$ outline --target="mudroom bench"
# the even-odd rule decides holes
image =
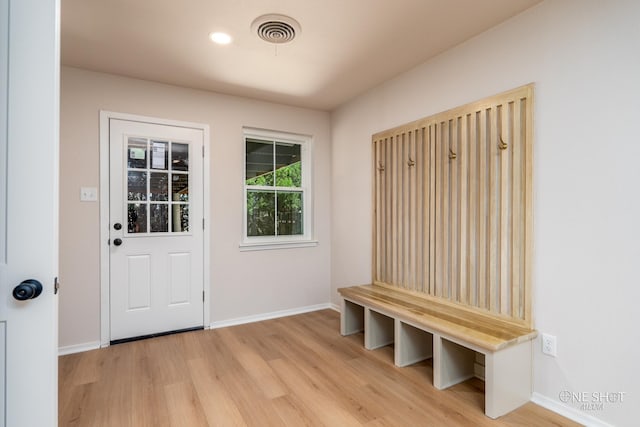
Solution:
[[[485,413],[488,417],[496,418],[513,410],[530,400],[532,388],[532,340],[538,335],[536,331],[490,315],[431,298],[426,298],[415,293],[385,285],[364,285],[338,289],[342,297],[341,318],[341,334],[345,336],[364,331],[364,347],[370,350],[394,344],[394,361],[397,366],[406,366],[429,358],[433,358],[433,382],[436,389],[444,389],[478,375],[478,354],[484,355]]]

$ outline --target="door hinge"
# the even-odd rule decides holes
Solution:
[[[202,300],[204,303],[205,299],[205,291],[203,291],[202,294]]]
[[[202,222],[202,227],[204,231],[205,229],[205,220],[203,217]]]
[[[204,159],[205,155],[205,148],[203,144],[202,149],[202,156]]]
[[[59,280],[58,282],[58,277],[55,277],[54,280],[54,295],[58,293],[60,285]]]

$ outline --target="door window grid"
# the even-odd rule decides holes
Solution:
[[[127,157],[127,186],[126,197],[128,226],[126,232],[135,235],[155,233],[174,234],[181,234],[188,233],[190,225],[189,212],[189,188],[190,174],[188,165],[189,161],[189,145],[185,143],[130,137],[126,153]]]

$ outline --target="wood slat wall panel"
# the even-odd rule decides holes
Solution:
[[[373,281],[444,299],[493,314],[531,327],[532,181],[533,84],[373,135],[373,212]]]

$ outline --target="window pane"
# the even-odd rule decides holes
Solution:
[[[153,169],[167,170],[168,158],[168,153],[167,149],[168,143],[160,141],[151,141],[151,163],[150,167]]]
[[[279,192],[277,195],[277,203],[278,209],[277,213],[278,219],[278,224],[277,235],[303,235],[303,196],[302,192]]]
[[[270,191],[247,191],[247,236],[275,236],[275,193]]]
[[[184,174],[172,174],[172,201],[188,201],[189,199],[188,179],[188,175]]]
[[[150,175],[150,200],[157,201],[168,201],[168,173],[162,173],[152,172]]]
[[[150,207],[151,212],[150,221],[150,232],[168,232],[168,204],[151,204]]]
[[[128,206],[128,233],[147,233],[147,204],[130,203]]]
[[[147,200],[147,172],[129,171],[127,179],[128,193],[128,200]]]
[[[273,142],[247,138],[246,141],[246,185],[252,185],[273,186],[274,182],[273,173]]]
[[[172,162],[171,166],[172,170],[183,171],[188,171],[189,158],[189,154],[188,149],[189,148],[188,144],[172,143]]]
[[[129,168],[135,168],[144,169],[148,166],[146,164],[147,156],[147,140],[140,138],[128,138],[127,164]]]
[[[301,146],[297,144],[276,143],[276,186],[287,187],[302,187],[301,170]]]
[[[174,203],[172,206],[172,232],[189,232],[189,206],[186,204],[178,204]]]

